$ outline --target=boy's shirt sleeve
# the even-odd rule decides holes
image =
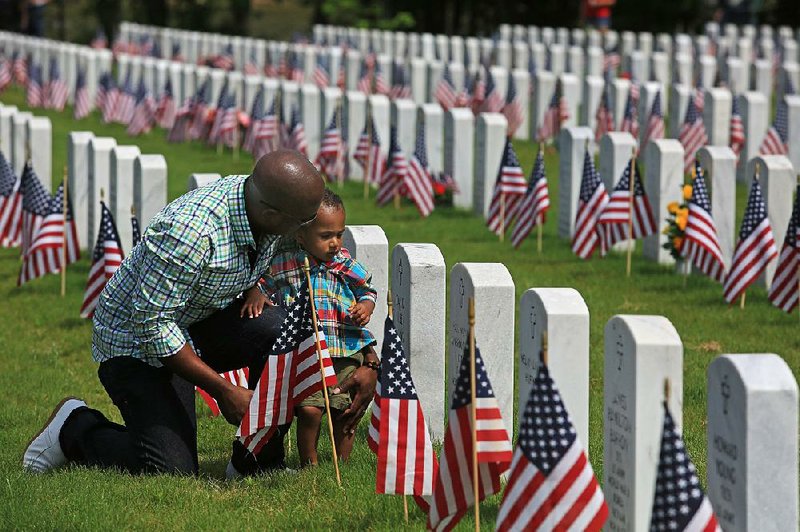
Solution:
[[[340,270],[347,284],[353,293],[357,301],[369,300],[377,304],[377,292],[372,283],[372,276],[361,263],[351,257],[346,249],[342,249],[340,266]]]

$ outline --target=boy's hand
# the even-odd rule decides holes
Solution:
[[[350,315],[354,323],[360,326],[364,326],[368,324],[375,307],[375,303],[371,300],[365,299],[352,305],[349,309]]]
[[[263,310],[264,305],[275,306],[261,291],[258,287],[252,287],[245,292],[245,299],[240,312],[240,317],[245,317],[254,318],[260,316]]]

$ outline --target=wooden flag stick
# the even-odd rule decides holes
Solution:
[[[319,364],[322,383],[322,388],[327,417],[329,432],[333,454],[333,459],[337,483],[341,486],[341,479],[338,461],[338,455],[335,442],[333,424],[329,398],[327,387],[325,383],[325,371],[318,332],[317,316],[314,299],[312,293],[312,288],[310,274],[310,266],[307,256],[304,260],[303,269],[305,273],[308,289],[308,296],[311,309],[312,323],[314,330],[315,341]]]
[[[548,334],[546,330],[542,332],[541,358],[541,360],[544,365],[547,366],[549,365],[549,357]]]
[[[746,291],[742,293],[740,299],[740,309],[744,309],[745,307],[746,295]]]
[[[62,208],[63,214],[62,237],[61,264],[61,298],[65,297],[66,285],[67,253],[67,243],[68,203],[68,184],[67,165],[64,166],[63,191],[63,199]]]
[[[798,264],[797,273],[797,282],[798,296],[800,299],[800,264]],[[800,318],[800,304],[798,307],[798,315]]]
[[[537,223],[537,251],[540,255],[542,251],[542,234],[543,230],[542,225],[540,222],[538,225]]]
[[[502,191],[500,194],[500,211],[499,215],[500,219],[500,228],[499,239],[501,243],[504,240],[505,224],[505,195]]]
[[[629,201],[628,222],[628,246],[627,253],[626,274],[629,278],[631,274],[632,253],[636,243],[633,239],[633,214],[634,192],[634,184],[636,177],[636,157],[635,152],[630,163],[631,166],[630,171]]]
[[[372,163],[372,153],[373,143],[372,139],[373,135],[372,126],[372,116],[371,109],[368,109],[366,127],[367,136],[368,136],[369,145],[367,157],[367,163],[364,170],[364,175],[363,177],[364,181],[363,196],[365,200],[369,198],[369,190],[370,184],[368,178]]]
[[[668,403],[670,399],[671,391],[671,383],[669,378],[665,378],[664,381],[663,385],[664,393],[664,400]]]
[[[472,472],[474,503],[475,530],[480,531],[479,480],[477,449],[477,419],[476,380],[476,362],[475,358],[476,354],[475,339],[475,300],[471,297],[468,304],[469,336],[470,372],[471,400],[471,417],[472,455]]]

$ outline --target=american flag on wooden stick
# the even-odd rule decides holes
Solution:
[[[692,196],[689,201],[688,211],[688,218],[684,234],[684,239],[680,254],[706,275],[719,282],[723,282],[725,277],[725,267],[716,227],[711,210],[711,205],[705,182],[703,169],[697,161],[695,167],[695,175],[692,185]]]
[[[316,339],[319,339],[321,354],[325,376],[325,386],[330,387],[337,384],[332,361],[328,352],[324,332],[313,327],[308,285],[304,282],[282,325],[281,335],[276,339],[254,392],[248,412],[243,418],[236,434],[251,453],[257,454],[279,426],[290,422],[293,418],[294,405],[323,388],[318,355],[316,349]]]
[[[168,76],[161,94],[155,110],[155,119],[160,128],[167,129],[171,129],[175,121],[176,109],[171,80]]]
[[[559,133],[562,123],[569,118],[569,113],[566,102],[562,93],[562,86],[560,80],[558,80],[552,97],[541,124],[537,132],[537,141],[542,142],[553,139]]]
[[[99,300],[100,295],[108,281],[119,267],[124,257],[119,235],[112,214],[101,200],[101,217],[100,226],[92,257],[92,263],[90,269],[83,302],[80,311],[81,318],[91,318]]]
[[[518,248],[534,227],[545,223],[546,214],[549,209],[550,203],[547,179],[545,173],[543,154],[540,147],[524,197],[518,204],[518,208],[511,214],[510,218],[516,216],[516,222],[511,237],[511,242],[514,247]]]
[[[84,68],[79,68],[76,77],[76,81],[73,113],[76,120],[84,119],[90,113],[90,102],[86,82],[86,72]]]
[[[257,76],[261,70],[258,65],[258,61],[256,56],[256,52],[255,48],[252,48],[249,53],[244,65],[243,70],[245,75]]]
[[[0,247],[14,247],[20,245],[22,213],[21,215],[22,199],[20,192],[20,182],[16,177],[11,166],[0,150]]]
[[[315,69],[313,73],[313,79],[318,88],[323,89],[329,86],[330,82],[330,58],[320,52],[318,52]]]
[[[408,76],[405,65],[402,61],[395,61],[393,68],[393,73],[392,86],[389,92],[389,96],[391,100],[400,99],[406,99],[411,98],[411,88],[408,82]]]
[[[26,102],[29,107],[39,107],[43,105],[44,101],[44,89],[42,83],[42,79],[41,68],[34,63],[31,63],[26,90]]]
[[[695,467],[688,454],[687,450],[666,404],[664,402],[664,417],[654,499],[650,525],[650,530],[677,530],[689,532],[721,532],[709,500],[705,495],[698,479]]]
[[[51,196],[41,183],[29,160],[23,168],[19,192],[22,201],[21,216],[21,254],[23,258],[28,254],[38,231],[49,211]]]
[[[608,508],[584,448],[578,437],[558,390],[545,364],[541,364],[531,389],[530,396],[522,416],[519,439],[514,454],[509,477],[497,517],[496,528],[499,532],[523,530],[567,530],[600,531],[608,515]]]
[[[502,111],[506,118],[508,123],[508,136],[513,136],[522,124],[524,119],[523,109],[519,99],[513,75],[509,71],[508,78],[508,87],[505,102]]]
[[[308,144],[303,123],[300,119],[300,112],[297,105],[293,105],[291,119],[287,136],[287,148],[297,151],[307,156],[308,148]]]
[[[604,86],[599,105],[595,116],[596,120],[595,140],[599,142],[602,137],[607,133],[615,130],[614,118],[610,108],[609,85],[606,81]]]
[[[380,138],[374,123],[372,115],[369,115],[365,124],[354,153],[354,159],[364,170],[364,179],[370,183],[377,183],[380,179],[383,173],[386,163],[386,159],[381,150]]]
[[[788,155],[788,106],[784,98],[778,104],[774,121],[767,133],[758,152],[763,155]]]
[[[622,176],[614,188],[605,207],[597,220],[598,233],[600,240],[602,255],[606,255],[613,245],[629,238],[629,230],[632,224],[632,232],[630,236],[634,240],[643,238],[656,233],[657,229],[653,212],[644,189],[638,167],[634,167],[633,187],[633,197],[631,197],[631,168],[634,164],[632,159],[625,169]]]
[[[770,222],[768,218],[759,180],[754,179],[752,184],[747,206],[744,215],[730,270],[724,284],[724,296],[727,302],[731,303],[745,291],[761,274],[766,268],[769,262],[776,258],[778,254]]]
[[[62,77],[58,62],[55,57],[50,57],[49,78],[47,83],[45,92],[46,96],[42,102],[45,106],[62,112],[67,102],[69,91],[66,82]]]
[[[647,127],[643,141],[641,145],[642,150],[651,140],[664,139],[665,126],[661,103],[661,91],[659,90],[656,94],[652,105]]]
[[[472,405],[474,400],[479,422],[476,427],[479,495],[479,501],[501,490],[500,477],[508,468],[512,459],[512,446],[480,352],[475,348],[476,397],[472,398],[470,377],[472,360],[469,350],[465,350],[458,371],[458,378],[455,384],[438,474],[428,517],[427,527],[438,532],[451,530],[474,503],[472,458],[473,454],[472,425]]]
[[[265,115],[264,102],[264,87],[261,85],[255,95],[251,106],[249,126],[246,131],[243,143],[243,149],[251,153],[253,153],[255,149],[256,139],[256,132],[259,121],[263,120]]]
[[[427,153],[425,142],[424,124],[419,123],[417,129],[415,149],[409,160],[402,187],[406,195],[416,206],[421,216],[426,217],[434,210],[433,191],[433,186],[428,164]]]
[[[33,239],[29,249],[23,260],[18,280],[18,287],[26,282],[50,273],[58,273],[66,265],[76,262],[79,257],[79,251],[77,231],[71,205],[67,203],[66,222],[65,226],[64,201],[64,184],[62,183],[54,196],[50,199],[46,214]]]
[[[528,186],[510,137],[507,137],[504,150],[490,204],[487,219],[487,225],[491,231],[498,235],[507,230],[512,224],[512,215],[516,213],[519,204],[526,192]]]
[[[496,113],[502,111],[505,103],[499,91],[492,73],[490,67],[487,66],[483,68],[486,75],[485,95],[480,110],[482,112],[487,112]]]
[[[130,124],[134,114],[136,102],[136,96],[133,87],[131,77],[131,70],[130,66],[124,82],[118,90],[113,117],[115,121],[121,124],[126,125]]]
[[[0,92],[4,91],[10,84],[13,78],[12,71],[12,63],[10,59],[4,56],[0,56]]]
[[[745,135],[742,117],[739,106],[738,98],[735,95],[733,98],[730,128],[730,146],[736,156],[738,162],[739,157],[745,143]]]
[[[600,243],[597,225],[599,217],[604,210],[609,201],[608,195],[599,175],[596,170],[592,158],[587,148],[585,153],[582,178],[575,223],[574,234],[572,242],[572,250],[580,258],[588,260]]]
[[[390,95],[391,88],[381,66],[380,62],[375,61],[374,70],[375,92],[377,94]]]
[[[432,446],[430,431],[411,374],[406,354],[392,318],[387,317],[385,321],[380,376],[373,403],[368,444],[377,456],[376,493],[420,496],[431,496],[438,470],[438,462]]]
[[[381,176],[378,190],[376,196],[376,201],[379,206],[383,206],[392,201],[394,197],[400,193],[408,168],[408,162],[399,145],[396,127],[392,126],[390,132],[390,146],[389,153],[384,170]]]
[[[117,101],[119,97],[119,90],[114,79],[110,73],[106,72],[101,75],[97,88],[95,104],[97,108],[101,111],[104,123],[109,123],[113,121],[116,111]]]
[[[342,152],[346,150],[342,126],[342,106],[337,106],[331,118],[331,120],[323,135],[319,152],[315,163],[325,175],[330,182],[343,177],[344,172],[343,159]]]
[[[798,186],[795,199],[794,206],[777,265],[769,291],[769,300],[777,307],[790,314],[798,304],[800,276],[800,186]]]
[[[632,92],[629,92],[626,100],[623,118],[620,127],[620,131],[627,132],[631,134],[635,139],[638,138],[639,132],[639,123],[638,114]]]
[[[438,102],[442,106],[445,111],[455,107],[457,96],[452,77],[448,63],[445,63],[442,77],[437,84],[434,96]]]
[[[708,140],[702,117],[697,108],[694,99],[690,98],[684,122],[680,130],[678,139],[684,148],[684,173],[689,172],[695,159],[696,154],[699,149],[707,144]]]
[[[156,104],[145,85],[143,77],[140,79],[138,88],[135,97],[136,101],[132,117],[127,129],[128,135],[137,136],[150,131],[155,120]]]

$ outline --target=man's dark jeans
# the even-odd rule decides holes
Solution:
[[[133,473],[170,472],[184,474],[198,473],[197,433],[194,386],[165,368],[156,368],[140,360],[129,357],[116,357],[101,363],[98,372],[99,379],[125,421],[125,426],[111,422],[99,411],[87,408],[78,409],[69,417],[61,432],[60,441],[66,456],[77,463],[106,468],[117,468]],[[266,354],[280,331],[285,311],[277,307],[265,307],[261,316],[253,319],[238,317],[242,302],[238,300],[188,329],[193,343],[207,364],[219,372],[248,366],[250,389],[254,388],[265,362]],[[261,451],[257,460],[246,452],[241,444],[234,442],[232,461],[239,471],[245,473],[284,465],[283,443],[284,427]]]

